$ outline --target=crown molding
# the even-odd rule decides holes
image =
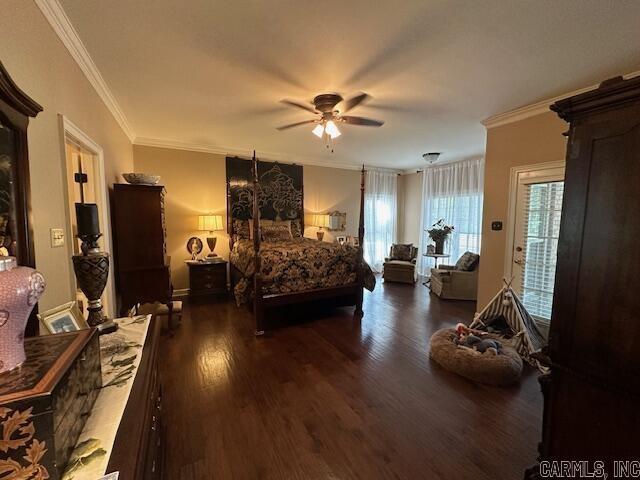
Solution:
[[[135,139],[135,134],[125,115],[107,84],[63,9],[58,0],[34,0],[46,19],[78,65],[88,80],[131,142]]]
[[[219,146],[201,143],[193,143],[161,139],[142,137],[136,137],[132,144],[141,146],[198,152],[218,154],[226,156],[236,156],[251,157],[253,154],[253,149],[243,149]],[[339,162],[318,158],[286,154],[281,152],[273,152],[258,150],[260,157],[284,163],[294,163],[302,165],[307,165],[348,170],[360,170],[363,165],[343,162]],[[382,170],[397,173],[402,171],[398,169],[391,169],[371,166],[370,169]]]
[[[591,91],[599,87],[599,84],[589,86],[558,96],[502,113],[494,115],[485,119],[481,123],[488,129],[515,122],[521,120],[544,113],[549,112],[552,104],[560,100]],[[636,71],[622,76],[626,79],[640,75],[640,71]]]

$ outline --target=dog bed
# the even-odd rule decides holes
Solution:
[[[523,368],[522,359],[515,349],[503,343],[503,347],[500,355],[495,355],[488,352],[482,353],[456,345],[454,341],[456,334],[453,328],[437,330],[430,339],[430,356],[434,361],[447,370],[458,374],[470,380],[480,383],[495,386],[507,386],[518,382],[521,376]]]

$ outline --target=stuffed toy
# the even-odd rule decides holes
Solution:
[[[495,340],[487,338],[482,338],[477,334],[486,335],[486,332],[482,332],[471,329],[460,323],[456,325],[456,332],[457,336],[453,343],[459,346],[469,348],[477,351],[481,353],[488,352],[489,354],[498,355],[502,349],[502,344]]]

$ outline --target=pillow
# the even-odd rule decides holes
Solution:
[[[467,251],[460,258],[456,263],[455,268],[456,270],[467,271],[473,271],[476,267],[479,261],[480,255]]]
[[[265,224],[261,223],[261,228],[262,240],[267,241],[271,241],[288,240],[292,239],[291,221],[280,221],[278,222],[272,222]]]
[[[393,244],[391,248],[391,259],[396,260],[411,261],[412,259],[413,248],[413,244]]]

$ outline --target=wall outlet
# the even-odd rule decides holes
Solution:
[[[51,245],[53,248],[60,247],[64,246],[65,242],[65,234],[63,229],[59,228],[50,228],[51,240]]]
[[[492,221],[491,224],[491,229],[494,231],[498,231],[502,230],[503,226],[503,225],[502,221]]]

